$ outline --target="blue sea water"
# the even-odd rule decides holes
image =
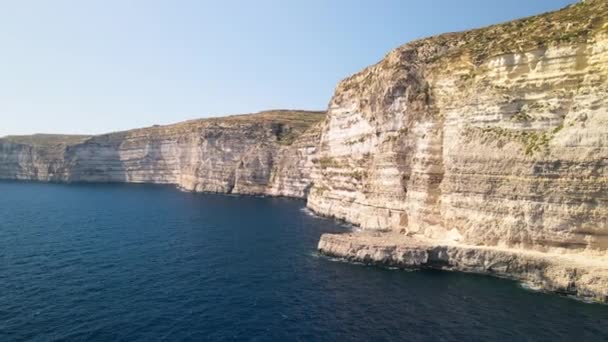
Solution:
[[[608,341],[608,306],[584,303],[554,295],[526,291],[515,282],[488,277],[435,271],[400,271],[348,264],[317,256],[315,250],[319,236],[325,232],[339,232],[348,229],[333,221],[314,217],[303,210],[305,203],[297,200],[184,193],[167,186],[103,184],[93,185],[78,184],[72,185],[0,182],[0,341],[201,341],[205,340],[308,341]]]

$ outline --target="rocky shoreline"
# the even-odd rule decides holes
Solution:
[[[506,248],[464,245],[447,242],[432,241],[423,237],[410,237],[400,234],[373,232],[359,232],[340,234],[325,234],[321,236],[317,249],[323,255],[340,258],[350,262],[358,262],[371,265],[395,267],[407,269],[435,269],[488,275],[516,280],[530,285],[541,290],[564,295],[574,296],[585,301],[608,304],[608,258],[585,255],[570,255],[547,253]]]

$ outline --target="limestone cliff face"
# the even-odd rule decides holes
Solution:
[[[314,211],[361,225],[365,229],[388,230],[435,239],[478,245],[500,246],[563,252],[574,250],[605,254],[608,244],[608,2],[589,0],[557,12],[473,31],[443,35],[409,43],[389,53],[385,59],[340,83],[332,100],[323,126],[308,204]]]
[[[68,145],[80,143],[86,140],[88,136],[68,136],[39,134],[34,136],[12,137],[0,138],[0,179],[37,180],[59,180],[66,179],[64,164],[65,153]]]
[[[324,113],[295,111],[272,111],[251,115],[235,116],[218,119],[197,120],[168,126],[158,126],[90,137],[84,137],[78,141],[47,141],[40,136],[0,139],[0,178],[74,182],[122,182],[175,184],[186,190],[246,194],[267,194],[303,197],[310,186],[310,164],[297,158],[313,152],[315,147],[309,147],[316,134],[306,130],[323,118]]]
[[[312,185],[312,174],[314,167],[314,162],[318,149],[318,144],[320,136],[321,125],[320,121],[308,129],[294,141],[291,145],[283,147],[279,152],[279,156],[277,160],[276,166],[272,171],[270,179],[270,187],[267,194],[281,196],[306,198]]]

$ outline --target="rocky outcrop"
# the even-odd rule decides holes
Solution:
[[[578,297],[590,301],[608,303],[608,260],[604,258],[593,258],[580,255],[570,255],[547,253],[516,249],[467,245],[450,242],[439,244],[435,241],[427,239],[416,239],[399,234],[363,232],[363,233],[333,235],[327,234],[322,236],[318,246],[320,252],[332,256],[366,264],[414,269],[423,269],[427,268],[489,275],[522,281],[532,288],[540,289]]]
[[[122,182],[176,184],[184,190],[247,194],[265,194],[303,197],[310,186],[310,163],[305,162],[305,155],[314,152],[314,146],[309,146],[319,130],[306,131],[324,117],[324,113],[297,111],[271,111],[255,114],[213,119],[196,120],[173,125],[152,127],[64,141],[69,137],[48,139],[53,136],[13,137],[0,139],[0,178],[71,182]]]

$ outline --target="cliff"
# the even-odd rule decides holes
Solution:
[[[365,230],[378,230],[389,236],[411,237],[407,245],[426,240],[424,246],[452,246],[466,250],[480,246],[495,248],[486,253],[508,250],[512,256],[531,251],[562,255],[585,255],[593,265],[597,261],[607,270],[608,223],[608,2],[588,0],[556,12],[467,32],[446,34],[412,42],[393,50],[380,62],[348,78],[339,84],[329,107],[322,131],[312,190],[308,200],[309,207],[320,214],[336,217],[359,225]],[[360,240],[355,236],[325,236],[318,247],[323,252],[360,261],[390,263],[402,244],[394,241],[388,255],[382,234]],[[596,292],[578,290],[589,285],[573,280],[567,292],[608,300],[608,278],[605,271]],[[458,259],[450,258],[451,268],[480,272],[487,266],[482,261],[476,268],[464,268]],[[357,248],[353,241],[368,241],[367,248]],[[582,262],[572,269],[587,273]]]
[[[0,178],[74,182],[81,181],[167,183],[192,191],[277,195],[308,198],[308,207],[322,215],[343,219],[361,227],[361,233],[322,236],[318,249],[323,253],[361,262],[406,267],[427,267],[497,275],[531,282],[542,288],[608,303],[608,3],[603,0],[587,0],[559,11],[471,31],[445,34],[411,42],[390,52],[382,61],[340,82],[325,114],[316,112],[274,111],[242,116],[202,120],[89,137],[11,137],[0,139]]]
[[[81,136],[62,136],[42,135],[0,138],[0,178],[68,182],[124,182],[174,184],[186,190],[246,194],[266,194],[304,197],[310,186],[310,166],[304,161],[306,155],[314,152],[316,148],[309,143],[315,136],[315,129],[307,130],[323,119],[325,113],[298,111],[270,111],[249,115],[241,115],[219,118],[196,120],[165,126],[157,126],[89,137]],[[302,134],[303,140],[297,140]]]

